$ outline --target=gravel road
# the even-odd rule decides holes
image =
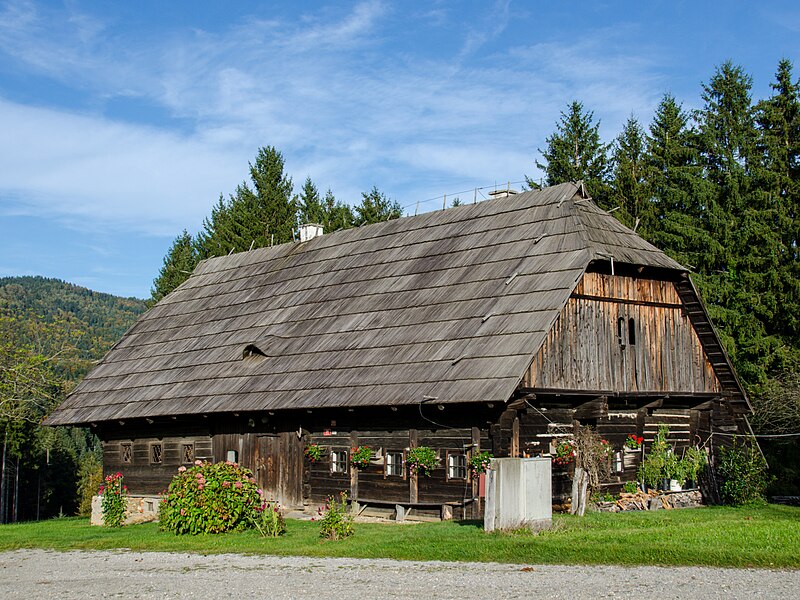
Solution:
[[[800,598],[800,571],[743,570],[702,568],[614,567],[587,567],[454,563],[288,557],[117,552],[62,552],[35,550],[0,553],[0,595],[1,599],[110,598],[311,598],[358,600],[408,598],[445,599],[484,598],[563,598],[576,599],[606,597],[675,599],[700,598]]]

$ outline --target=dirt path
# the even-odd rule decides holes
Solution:
[[[330,559],[259,556],[116,552],[64,552],[27,550],[0,553],[0,599],[76,598],[319,598],[329,600],[358,600],[402,598],[449,599],[480,598],[567,598],[574,599],[608,597],[675,599],[700,598],[800,598],[800,571],[776,571],[697,568],[535,566],[467,563],[409,562],[384,560]]]

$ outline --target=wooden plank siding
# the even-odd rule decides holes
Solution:
[[[721,386],[686,313],[672,282],[588,272],[583,276],[534,359],[522,383],[530,388],[610,391],[622,393],[655,392],[700,393],[721,393]]]

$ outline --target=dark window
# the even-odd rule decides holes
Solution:
[[[188,444],[182,444],[182,463],[190,463],[194,462],[195,457],[194,450],[194,445],[190,443]]]
[[[628,337],[629,345],[635,345],[636,341],[635,325],[635,321],[632,317],[628,321]]]
[[[619,345],[625,346],[626,342],[626,334],[625,330],[626,320],[624,317],[619,317],[617,323],[617,336]]]
[[[162,443],[155,443],[150,445],[150,464],[161,464],[163,455],[162,452]]]
[[[400,452],[387,452],[385,456],[385,474],[388,476],[403,476],[403,454]]]
[[[448,479],[466,479],[467,475],[467,459],[465,454],[459,453],[448,453]]]
[[[344,450],[339,451],[331,451],[331,473],[348,473],[348,452]]]
[[[130,464],[132,461],[132,443],[122,443],[120,448],[121,462],[125,464]]]

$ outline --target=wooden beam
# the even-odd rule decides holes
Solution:
[[[574,419],[581,421],[603,418],[608,415],[608,396],[600,396],[577,406],[574,413]]]

